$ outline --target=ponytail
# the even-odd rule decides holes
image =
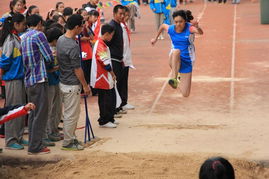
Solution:
[[[187,22],[189,22],[194,19],[194,18],[191,11],[189,10],[177,10],[179,11],[175,11],[172,16],[173,16],[173,19],[178,16],[180,16]]]
[[[12,16],[8,16],[5,20],[3,24],[3,28],[1,32],[0,33],[0,46],[4,46],[3,45],[8,35],[12,34],[12,32],[14,29],[14,24],[17,23],[23,22],[25,19],[25,18],[22,14],[18,13],[17,13]]]
[[[189,10],[185,10],[186,17],[186,21],[189,22],[194,19],[194,18],[191,11]]]

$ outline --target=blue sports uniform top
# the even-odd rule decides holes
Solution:
[[[177,33],[175,30],[175,25],[173,25],[169,26],[168,31],[168,33],[171,39],[172,43],[172,49],[178,49],[180,50],[181,66],[179,72],[182,73],[187,73],[192,72],[192,69],[193,63],[195,59],[195,51],[193,42],[194,40],[194,34],[190,32],[191,23],[186,23],[185,27],[181,33]]]

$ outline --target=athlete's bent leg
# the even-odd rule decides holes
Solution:
[[[180,50],[178,49],[173,49],[170,60],[171,60],[170,65],[172,69],[172,78],[173,78],[177,79],[179,68],[180,70]]]
[[[188,97],[190,94],[191,88],[192,74],[191,72],[189,73],[181,73],[180,83],[179,87],[181,92],[184,97]]]

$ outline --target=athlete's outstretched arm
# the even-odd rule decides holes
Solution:
[[[192,25],[190,30],[192,34],[193,33],[203,35],[203,31],[199,25],[200,24],[196,21],[192,21],[191,23]]]
[[[164,30],[168,31],[169,25],[165,24],[162,24],[159,29],[157,33],[157,36],[151,40],[151,44],[153,45],[157,42],[158,38],[160,35]]]

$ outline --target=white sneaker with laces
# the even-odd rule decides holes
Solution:
[[[117,124],[116,125],[120,124],[120,122],[116,120],[114,120],[113,124]]]
[[[120,114],[116,114],[115,113],[114,118],[122,118],[122,115]]]
[[[116,128],[117,126],[117,125],[111,122],[109,122],[103,125],[100,125],[101,128]]]
[[[123,106],[122,109],[125,110],[134,110],[136,108],[134,106],[130,104],[127,104]]]
[[[119,111],[118,114],[127,114],[127,110],[123,110],[123,109]]]

